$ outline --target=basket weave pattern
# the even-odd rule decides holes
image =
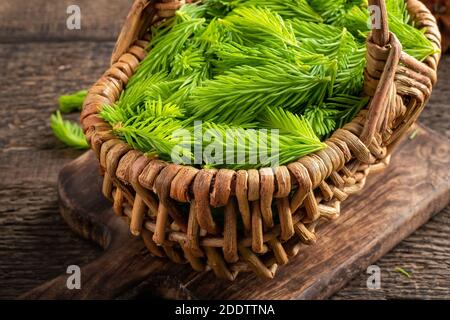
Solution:
[[[160,257],[167,257],[177,263],[189,263],[195,271],[213,270],[217,277],[233,280],[239,272],[252,271],[262,278],[273,278],[278,266],[287,263],[290,258],[296,255],[302,245],[312,245],[316,240],[316,227],[322,223],[337,218],[340,213],[340,205],[347,197],[363,188],[369,172],[383,168],[388,164],[391,150],[417,119],[431,93],[432,87],[436,81],[436,70],[440,55],[436,54],[420,62],[403,51],[397,38],[388,30],[384,0],[370,0],[369,4],[380,6],[382,14],[381,29],[373,30],[367,41],[364,93],[371,98],[368,108],[362,110],[354,120],[335,132],[326,142],[327,148],[284,166],[255,170],[201,169],[173,164],[149,157],[120,140],[111,131],[112,127],[97,115],[103,105],[115,103],[146,53],[149,26],[173,15],[185,1],[168,0],[160,1],[136,0],[129,14],[112,56],[112,65],[90,90],[82,111],[81,121],[89,143],[99,159],[103,179],[103,195],[112,200],[115,213],[129,220],[131,233],[141,236],[151,254]],[[440,36],[435,19],[419,0],[407,0],[407,8],[419,28],[426,28],[426,36],[440,49]],[[221,208],[223,217],[220,222],[214,220],[212,208]]]

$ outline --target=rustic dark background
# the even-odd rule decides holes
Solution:
[[[63,165],[82,153],[66,148],[54,138],[49,127],[49,116],[57,107],[57,97],[62,94],[89,87],[107,67],[114,43],[132,0],[32,0],[26,1],[0,0],[0,64],[2,73],[0,87],[0,298],[14,298],[32,288],[64,272],[69,264],[81,265],[100,255],[100,249],[73,234],[59,215],[56,190],[57,173]],[[377,262],[382,271],[382,289],[370,292],[366,287],[367,274],[362,273],[335,295],[333,299],[450,298],[450,205]],[[443,139],[450,138],[450,56],[444,56],[440,64],[439,82],[420,121],[441,134]],[[72,4],[79,5],[82,13],[81,30],[70,31],[66,27],[66,7]],[[398,266],[410,272],[410,279],[395,271]]]

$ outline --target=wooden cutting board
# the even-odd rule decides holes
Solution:
[[[141,239],[132,237],[125,221],[113,214],[110,203],[101,196],[101,180],[96,159],[92,152],[88,152],[63,168],[59,176],[58,187],[62,215],[71,228],[80,235],[101,245],[105,250],[102,256],[81,268],[81,290],[68,290],[66,284],[69,274],[64,274],[32,290],[21,297],[27,299],[99,299],[149,297],[177,299],[320,299],[328,297],[341,288],[355,275],[377,260],[426,221],[435,213],[440,211],[450,200],[450,142],[428,129],[418,127],[415,139],[405,138],[395,151],[390,166],[383,172],[371,175],[363,192],[348,199],[343,205],[341,218],[320,228],[318,232],[319,237],[316,245],[302,247],[298,255],[286,265],[279,268],[274,280],[259,280],[253,274],[240,274],[234,283],[216,279],[212,272],[195,273],[186,265],[177,265],[164,259],[150,257]]]

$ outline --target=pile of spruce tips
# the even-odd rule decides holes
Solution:
[[[179,156],[178,162],[209,168],[214,167],[237,169],[258,168],[271,165],[273,159],[267,157],[251,164],[217,160],[218,156],[226,158],[226,145],[231,141],[250,158],[251,153],[266,151],[270,156],[272,147],[276,147],[279,166],[326,147],[323,141],[337,129],[352,120],[368,101],[362,94],[369,15],[366,0],[205,0],[194,4],[186,4],[178,10],[175,16],[153,27],[148,56],[143,60],[116,104],[102,107],[101,117],[112,125],[114,133],[134,148],[169,161],[174,160],[174,149]],[[390,30],[396,34],[407,53],[421,60],[435,52],[434,47],[421,30],[415,28],[403,0],[387,0]],[[201,158],[201,163],[195,162],[194,147],[207,148],[212,142],[216,147],[214,156]],[[203,131],[209,131],[208,139],[197,139],[193,133],[200,120]],[[178,132],[191,133],[193,138],[187,142],[181,138]],[[278,129],[276,134],[270,133],[272,129]]]

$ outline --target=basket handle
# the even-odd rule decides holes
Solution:
[[[111,65],[118,61],[121,56],[126,53],[129,48],[132,44],[137,39],[142,27],[142,20],[144,12],[148,6],[152,1],[150,0],[135,0],[127,16],[118,38],[115,45],[111,58]]]
[[[188,0],[135,0],[129,13],[126,19],[114,48],[111,58],[111,65],[118,61],[121,56],[125,53],[135,41],[139,39],[148,28],[159,19],[161,19],[173,16],[178,9],[186,2],[191,2]]]
[[[367,63],[371,63],[372,60],[385,60],[384,66],[378,81],[377,86],[369,105],[367,118],[360,137],[361,141],[367,146],[371,144],[376,133],[382,133],[381,131],[385,130],[382,125],[388,115],[386,111],[389,104],[388,96],[393,93],[392,88],[394,81],[397,66],[399,62],[400,56],[402,50],[401,45],[395,35],[389,32],[388,18],[385,0],[369,0],[369,10],[375,13],[374,22],[372,19],[371,29],[372,29],[367,42],[375,45],[375,51],[373,46],[368,46],[367,50],[374,50],[367,53]],[[387,57],[376,59],[377,53],[376,47],[382,49],[388,49],[389,52]]]
[[[380,15],[378,20],[375,16],[375,23],[372,23],[372,32],[371,36],[374,43],[382,47],[388,44],[389,40],[389,32],[387,11],[386,7],[385,0],[369,0],[369,10],[373,11],[376,15]]]

